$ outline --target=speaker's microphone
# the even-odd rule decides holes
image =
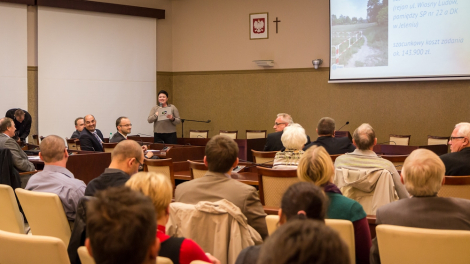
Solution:
[[[341,129],[349,124],[349,121],[348,121],[345,123],[346,124],[341,127],[339,127],[341,128],[335,131],[340,131]]]
[[[159,103],[159,105],[162,109],[163,107],[163,103]]]
[[[377,145],[387,143],[394,143],[394,145],[397,145],[396,142],[392,141],[387,141],[385,142],[377,143]]]

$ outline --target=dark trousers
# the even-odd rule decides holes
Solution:
[[[174,133],[154,133],[154,143],[175,144],[177,144],[177,136],[176,132],[172,132]]]

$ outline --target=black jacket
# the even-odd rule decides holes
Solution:
[[[324,147],[329,154],[331,155],[349,153],[347,152],[352,152],[356,149],[348,137],[341,137],[337,138],[337,137],[324,136],[322,137],[318,137],[317,140],[308,145],[305,146],[304,149],[305,150],[315,145]]]
[[[120,170],[116,169],[106,168],[103,174],[89,182],[86,188],[85,193],[86,196],[93,196],[98,190],[103,190],[109,187],[115,187],[122,186],[131,178],[128,174]]]
[[[84,196],[79,201],[77,207],[76,217],[74,222],[74,226],[72,231],[70,240],[68,245],[68,249],[67,249],[70,261],[71,264],[80,264],[81,262],[79,258],[77,250],[80,246],[84,246],[86,238],[86,205],[91,199],[95,199],[94,197]]]
[[[470,148],[465,148],[458,152],[448,153],[440,156],[440,157],[444,164],[446,169],[445,176],[466,176],[470,175]]]
[[[118,132],[116,132],[116,134],[115,132],[109,142],[112,143],[118,143],[124,140],[126,140],[126,138]]]
[[[92,151],[97,151],[102,152],[104,151],[102,146],[100,142],[96,139],[94,135],[85,128],[84,128],[80,134],[79,138],[81,150]],[[103,136],[100,130],[96,129],[97,134],[104,143],[104,141]]]
[[[279,151],[284,150],[284,147],[282,143],[281,139],[283,132],[284,131],[279,131],[281,132],[276,132],[268,134],[266,141],[266,144],[264,148],[264,151]],[[310,138],[307,134],[307,143],[304,145],[307,145],[311,143]]]
[[[18,122],[14,117],[14,112],[20,108],[13,108],[15,109],[11,109],[6,112],[5,116],[10,118],[13,119],[16,128],[15,135],[14,139],[17,140],[17,138],[20,138],[23,143],[30,133],[31,126],[32,122],[32,118],[30,114],[27,111],[23,110],[25,113],[25,118],[22,123]]]
[[[75,130],[72,135],[70,139],[79,139],[80,135],[80,132],[77,130]]]

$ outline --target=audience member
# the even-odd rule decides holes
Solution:
[[[80,134],[80,138],[79,136],[81,150],[92,151],[97,151],[104,152],[102,144],[104,140],[102,134],[100,130],[96,129],[96,121],[94,116],[92,115],[86,115],[84,118],[85,123],[85,127]]]
[[[399,199],[408,198],[409,196],[404,186],[400,181],[400,176],[392,162],[389,161],[378,156],[373,150],[374,146],[377,144],[377,140],[374,129],[368,124],[364,123],[355,130],[353,134],[353,143],[357,148],[351,153],[347,153],[336,158],[334,166],[338,168],[367,169],[385,169],[391,173],[394,185]]]
[[[74,175],[65,167],[69,156],[64,141],[60,136],[50,135],[43,139],[40,145],[39,157],[45,164],[43,170],[33,175],[29,180],[25,188],[27,190],[41,192],[53,193],[57,194],[62,202],[63,207],[68,220],[75,220],[77,209],[78,201],[84,194],[86,186],[84,182],[74,178]]]
[[[20,141],[24,143],[30,132],[32,121],[31,115],[26,111],[18,108],[13,108],[15,109],[11,109],[6,112],[5,116],[10,118],[14,121],[16,129],[15,136],[13,137],[16,141]]]
[[[440,157],[444,164],[446,169],[445,175],[450,176],[465,176],[470,175],[470,123],[458,123],[455,127],[450,138],[449,142],[451,153],[448,153],[441,156]]]
[[[175,194],[175,201],[190,204],[195,204],[201,201],[206,201],[213,202],[225,199],[231,202],[240,208],[241,212],[247,217],[248,224],[254,228],[264,239],[268,233],[265,219],[266,215],[259,198],[258,191],[253,187],[232,179],[230,175],[233,168],[237,166],[238,162],[238,147],[234,140],[226,136],[218,135],[210,139],[206,145],[204,161],[209,170],[203,177],[186,182],[178,185]]]
[[[125,184],[132,189],[141,192],[152,199],[155,211],[158,217],[157,220],[157,237],[160,241],[161,245],[159,256],[165,257],[171,259],[173,263],[188,264],[196,260],[200,260],[208,262],[212,262],[204,252],[194,241],[180,237],[171,237],[166,234],[166,225],[169,219],[169,208],[173,195],[173,188],[169,180],[164,175],[151,172],[140,172],[130,177],[132,178]],[[214,261],[213,263],[220,263],[218,260],[211,256]]]
[[[279,218],[279,224],[282,225],[291,220],[304,217],[324,222],[327,204],[325,195],[321,189],[313,184],[305,182],[300,182],[292,185],[287,189],[282,198],[281,203],[281,208],[278,212]],[[248,247],[241,251],[235,264],[254,264],[257,262],[262,245]]]
[[[296,169],[299,161],[304,152],[302,149],[307,141],[307,139],[305,136],[305,129],[298,124],[292,124],[285,128],[281,138],[282,143],[285,150],[277,153],[274,159],[273,169]]]
[[[331,155],[339,154],[343,154],[347,152],[351,152],[355,150],[354,146],[351,142],[348,137],[335,137],[335,120],[331,118],[327,117],[322,117],[317,126],[316,131],[319,137],[318,136],[317,140],[306,146],[305,146],[304,150],[306,150],[312,146],[320,146],[324,147],[327,152]]]
[[[283,132],[284,129],[288,126],[294,123],[292,118],[289,114],[283,113],[279,113],[276,118],[274,128],[276,132],[268,134],[266,141],[265,148],[264,146],[264,151],[279,151],[284,149],[281,139]],[[310,144],[310,139],[308,135],[306,135],[307,139],[307,143],[304,144]]]
[[[327,214],[327,218],[334,219],[342,219],[351,221],[354,227],[356,251],[356,263],[369,263],[369,252],[371,244],[371,237],[368,223],[364,209],[359,203],[342,195],[341,191],[337,187],[333,182],[334,175],[335,175],[333,163],[329,155],[323,147],[319,146],[311,146],[305,153],[299,163],[297,173],[300,180],[312,183],[322,188],[329,199],[329,205]]]
[[[132,125],[130,121],[127,117],[119,117],[116,121],[116,125],[117,131],[112,137],[109,141],[111,143],[118,143],[122,141],[127,139],[127,135],[131,133]]]
[[[296,219],[289,222],[282,226],[268,238],[261,249],[258,264],[289,264],[293,263],[304,264],[349,264],[350,262],[348,249],[347,245],[343,242],[338,233],[320,221],[308,219]]]
[[[76,130],[73,133],[71,137],[71,139],[79,139],[80,135],[80,134],[83,130],[85,125],[83,117],[78,117],[77,119],[76,117],[74,124],[75,122],[75,126]]]
[[[151,200],[143,194],[133,191],[126,187],[119,187],[102,191],[97,194],[97,199],[90,200],[87,206],[87,237],[85,244],[89,254],[93,257],[96,264],[126,263],[127,264],[155,264],[160,245],[158,238],[156,238],[156,215]]]
[[[401,179],[412,198],[400,200],[383,206],[377,210],[376,219],[376,224],[385,224],[411,227],[435,229],[458,230],[470,230],[470,200],[456,198],[436,197],[445,179],[445,167],[441,159],[434,153],[426,149],[417,149],[411,153],[409,157],[405,160],[401,174]],[[379,250],[376,237],[371,248],[371,264],[380,263]]]
[[[90,181],[85,191],[85,195],[92,196],[99,190],[103,190],[109,187],[123,186],[129,179],[132,175],[138,172],[139,166],[143,164],[144,159],[142,150],[139,144],[132,140],[126,140],[117,144],[110,156],[112,157],[111,163],[100,176]]]
[[[28,160],[28,156],[26,154],[12,137],[14,137],[16,128],[13,120],[7,117],[3,117],[5,118],[0,119],[0,149],[9,149],[12,155],[12,161],[14,166],[17,170],[21,172],[30,171],[34,171],[35,169],[34,165]]]

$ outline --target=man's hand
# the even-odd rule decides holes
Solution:
[[[149,148],[145,145],[142,145],[142,149],[145,151],[149,150],[147,149]]]
[[[145,154],[145,155],[147,158],[148,159],[149,159],[155,155],[152,154],[154,153],[150,151]]]

